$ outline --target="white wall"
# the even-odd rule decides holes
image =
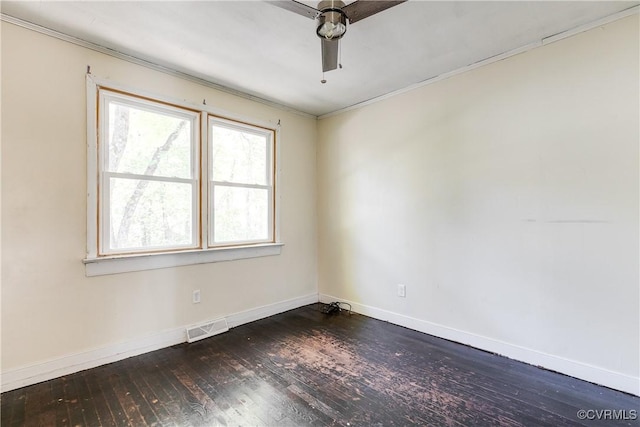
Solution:
[[[113,348],[190,324],[289,300],[317,300],[316,183],[316,120],[217,91],[3,22],[2,32],[2,369],[4,377],[25,367],[41,365],[42,370],[84,360],[73,355],[103,356],[106,351],[90,352],[96,349]],[[92,74],[137,88],[199,104],[206,97],[207,105],[261,121],[281,122],[281,237],[285,245],[280,256],[87,278],[82,260],[86,249],[86,118],[85,73],[87,65],[91,65]],[[191,299],[193,289],[201,289],[202,303],[193,306]],[[39,371],[26,369],[25,375]]]
[[[639,115],[639,52],[638,15],[628,18],[528,52],[319,122],[318,150],[319,226],[319,288],[325,299],[340,299],[354,302],[359,311],[638,394],[639,359]],[[397,297],[396,284],[406,284],[407,298]]]

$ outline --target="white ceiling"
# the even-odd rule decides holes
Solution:
[[[1,2],[1,13],[188,74],[216,84],[317,116],[339,110],[387,94],[500,54],[538,42],[545,38],[607,17],[638,5],[639,1],[566,1],[497,1],[447,1],[443,2],[411,0],[351,25],[341,42],[343,68],[326,73],[327,84],[322,84],[320,41],[315,34],[315,24],[312,20],[261,1],[6,1]],[[309,5],[315,6],[315,2],[305,1]]]

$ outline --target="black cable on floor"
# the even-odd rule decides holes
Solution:
[[[352,309],[351,304],[344,302],[335,301],[325,305],[320,311],[325,314],[330,314],[339,313],[342,311],[346,311],[346,309],[342,308],[341,305],[345,305],[349,307],[348,312],[349,315],[353,314],[352,313]]]

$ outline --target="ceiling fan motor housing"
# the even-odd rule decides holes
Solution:
[[[327,0],[319,2],[318,9],[321,13],[318,17],[318,24],[316,30],[317,35],[321,38],[330,40],[339,39],[345,34],[347,29],[346,16],[342,9],[345,5],[343,1]]]

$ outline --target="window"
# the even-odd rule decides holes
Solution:
[[[244,256],[239,249],[276,246],[275,175],[276,129],[226,117],[210,110],[103,86],[88,76],[89,126],[89,185],[87,266],[104,260],[146,258],[150,255],[172,255],[171,263],[144,261],[152,268],[275,254],[271,250],[264,253],[254,250]],[[142,270],[145,266],[129,266],[123,268],[107,269],[101,273]],[[193,260],[177,259],[175,254],[198,254]],[[236,251],[232,254],[205,256],[201,254],[225,251]]]
[[[211,246],[230,244],[240,244],[248,242],[273,242],[273,180],[272,161],[273,132],[255,127],[211,117],[209,121],[210,182],[209,187],[210,242]]]
[[[102,89],[99,92],[99,120],[100,199],[99,203],[100,235],[100,255],[146,252],[199,247],[198,228],[199,175],[198,160],[199,132],[199,113]]]

